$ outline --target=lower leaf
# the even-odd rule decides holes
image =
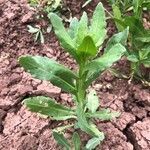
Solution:
[[[64,120],[72,118],[77,118],[73,115],[75,114],[74,111],[73,111],[69,108],[60,104],[56,103],[55,101],[50,98],[42,96],[38,96],[36,97],[28,98],[24,100],[24,104],[30,109],[30,111],[39,113],[44,115],[49,116],[56,120]]]

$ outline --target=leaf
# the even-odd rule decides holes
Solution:
[[[86,145],[86,149],[88,150],[92,150],[96,148],[104,139],[103,135],[102,137],[94,137],[88,141],[88,143]]]
[[[134,62],[138,62],[139,60],[135,54],[130,54],[127,58],[129,61]]]
[[[95,90],[91,90],[89,94],[88,93],[87,102],[87,107],[92,113],[96,112],[97,108],[98,110],[99,104],[99,100],[97,94],[96,96],[96,91]]]
[[[73,40],[76,38],[79,24],[78,19],[75,17],[71,20],[69,30],[68,28],[68,33]]]
[[[30,56],[24,56],[20,57],[19,62],[24,68],[26,70],[32,75],[37,78],[42,80],[46,80],[51,81],[51,83],[61,88],[65,91],[67,92],[74,93],[76,92],[73,81],[73,80],[78,77],[70,70],[66,68],[62,65],[61,65],[55,61],[46,57],[36,56],[32,56],[28,55]]]
[[[94,124],[91,124],[87,121],[84,110],[83,110],[82,106],[78,105],[76,113],[77,113],[78,125],[78,126],[80,129],[88,134],[90,134],[92,136],[101,137],[99,136],[104,136],[104,134],[98,130]]]
[[[83,44],[83,39],[87,36],[88,32],[88,22],[87,13],[85,12],[84,11],[80,21],[79,22],[77,34],[76,40],[77,46],[81,45],[82,42]]]
[[[64,147],[68,150],[72,149],[71,148],[70,144],[69,143],[65,138],[63,135],[64,134],[60,134],[56,132],[53,132],[53,135],[55,139],[58,143],[59,144]]]
[[[114,118],[119,117],[120,113],[118,112],[110,112],[110,110],[108,109],[103,109],[103,110],[95,112],[96,113],[88,113],[90,112],[86,113],[86,116],[89,118],[94,118],[102,120],[102,121],[114,119]]]
[[[50,98],[42,96],[36,96],[38,97],[33,97],[25,99],[23,103],[28,107],[30,111],[39,113],[43,115],[49,116],[56,120],[64,120],[76,117],[74,116],[74,112],[69,108],[65,106],[59,104],[55,102],[55,101]]]
[[[81,145],[81,141],[78,133],[76,131],[73,135],[72,139],[74,146],[74,150],[80,150]]]
[[[85,61],[88,57],[92,57],[93,56],[94,57],[97,53],[97,49],[94,43],[92,38],[90,36],[86,36],[83,40],[83,41],[79,47],[78,47],[77,51],[78,55],[80,58],[80,60]]]
[[[102,44],[105,38],[107,30],[106,32],[106,21],[104,8],[101,2],[97,5],[97,6],[94,12],[91,23],[90,30],[90,34],[94,41],[94,42],[98,48],[101,44]]]
[[[112,46],[113,46],[118,43],[123,44],[121,45],[125,46],[127,41],[129,31],[129,27],[128,27],[123,31],[118,33],[112,36],[108,42],[105,50],[103,51],[106,52],[112,48]]]
[[[39,31],[39,28],[32,27],[31,25],[27,25],[28,29],[28,32],[33,33],[35,33]]]
[[[43,45],[44,41],[44,37],[42,31],[40,31],[40,41]]]
[[[112,6],[114,18],[121,20],[122,20],[122,16],[121,12],[119,8],[116,4],[113,4]],[[121,31],[123,30],[123,27],[117,22],[115,22],[118,30]]]
[[[145,35],[142,37],[137,37],[136,40],[139,41],[147,43],[150,43],[150,33],[149,35]]]
[[[61,18],[56,15],[57,14],[51,13],[47,16],[50,18],[53,28],[54,26],[55,33],[57,36],[63,48],[68,52],[77,60],[77,58],[75,50],[75,45],[73,41],[65,29],[63,23],[62,25],[62,21]]]
[[[126,50],[121,44],[115,44],[108,52],[104,53],[105,54],[101,56],[101,57],[94,60],[88,64],[87,65],[85,69],[85,72],[88,71],[87,78],[85,84],[86,87],[88,87],[91,83],[93,81],[98,77],[100,73],[101,73],[108,68],[112,66],[113,63],[119,60]]]

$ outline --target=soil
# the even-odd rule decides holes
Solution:
[[[51,84],[47,82],[34,79],[19,66],[17,59],[22,55],[28,54],[46,56],[59,61],[72,69],[76,69],[76,66],[72,59],[62,50],[55,36],[52,32],[49,35],[45,34],[46,39],[45,44],[40,44],[34,41],[33,37],[27,30],[27,25],[38,23],[35,19],[36,12],[27,4],[26,0],[0,0],[0,150],[57,150],[61,149],[55,141],[52,135],[52,129],[63,124],[58,122],[42,117],[27,110],[22,104],[23,99],[35,95],[44,95],[52,97],[61,103],[71,106],[73,105],[70,96]],[[105,108],[109,108],[114,111],[119,111],[121,114],[119,118],[108,122],[102,122],[96,119],[96,123],[100,130],[104,132],[106,137],[104,141],[97,149],[106,150],[150,150],[150,90],[148,87],[144,87],[141,83],[135,83],[133,82],[129,84],[127,80],[123,79],[119,79],[115,77],[107,71],[91,86],[97,91],[97,92],[100,99],[101,107]],[[83,0],[80,1],[74,0],[72,1],[64,1],[65,5],[69,8],[73,15],[79,17],[84,10],[88,11],[91,14],[98,1],[99,0],[94,0],[93,2],[83,9],[82,8]],[[115,29],[112,23],[108,22],[108,35],[111,36]],[[83,141],[87,141],[89,137],[84,134],[79,132],[81,135]],[[144,20],[145,26],[148,28],[147,18],[145,16]],[[124,61],[120,60],[117,65],[122,66]],[[66,132],[66,136],[71,136],[72,131]],[[106,2],[105,2],[106,8],[111,9]],[[48,22],[44,23],[44,25]]]

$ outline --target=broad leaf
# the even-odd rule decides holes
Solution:
[[[30,111],[39,113],[44,115],[49,116],[54,119],[57,120],[64,120],[72,118],[75,118],[74,113],[71,109],[67,107],[57,103],[53,100],[50,98],[42,96],[36,96],[38,97],[33,97],[25,99],[23,103],[28,107]]]
[[[82,43],[84,38],[85,38],[86,35],[87,37],[88,31],[88,21],[87,14],[85,11],[82,16],[80,21],[79,22],[77,34],[76,40],[77,46],[81,45],[81,43]]]
[[[97,129],[95,125],[88,122],[86,118],[85,113],[82,107],[80,106],[77,107],[77,111],[76,114],[77,112],[78,126],[80,129],[88,134],[91,134],[89,135],[93,136],[100,137],[105,135]]]
[[[98,48],[101,44],[102,44],[105,38],[106,34],[106,32],[107,32],[105,28],[106,28],[106,21],[104,8],[102,4],[103,3],[99,3],[96,8],[94,12],[93,17],[91,21],[90,31],[90,35],[91,35],[94,41],[94,42]]]
[[[92,38],[90,36],[86,36],[83,40],[81,44],[78,48],[77,50],[78,56],[79,56],[81,61],[85,61],[88,57],[94,57],[97,53],[97,49],[94,43]]]
[[[86,113],[86,116],[89,118],[94,118],[102,120],[102,121],[114,119],[114,118],[119,117],[120,113],[118,112],[110,112],[110,110],[108,109],[103,109],[103,110],[95,112],[96,113],[88,113],[90,112]]]
[[[66,148],[66,150],[71,150],[71,147],[69,143],[65,138],[63,134],[60,134],[56,132],[53,132],[53,135],[55,139],[58,143],[60,145]]]
[[[92,113],[96,112],[97,108],[98,110],[99,104],[99,100],[95,90],[91,90],[87,97],[87,107]]]
[[[127,41],[129,31],[129,27],[128,27],[123,31],[118,33],[112,36],[108,42],[105,50],[103,51],[106,52],[112,48],[112,46],[113,46],[118,43],[123,44],[121,45],[125,46]]]
[[[63,23],[62,25],[62,21],[61,18],[56,15],[57,14],[51,13],[50,12],[49,17],[50,18],[53,28],[54,26],[55,34],[56,34],[58,38],[61,43],[62,47],[68,52],[76,59],[77,59],[77,57],[75,51],[75,44],[65,29]]]
[[[104,139],[103,135],[102,137],[94,137],[88,141],[88,143],[86,145],[86,149],[89,150],[94,150]]]
[[[81,148],[81,141],[78,133],[76,131],[73,135],[72,139],[74,147],[74,150],[80,150]]]
[[[76,77],[76,76],[73,72],[66,68],[62,65],[61,65],[55,61],[46,57],[36,56],[22,56],[19,60],[19,62],[24,68],[26,70],[30,73],[35,77],[42,80],[47,80],[51,81],[51,83],[61,88],[65,91],[73,93],[75,93],[75,88],[73,82],[73,81]]]
[[[86,87],[90,85],[92,81],[94,81],[99,75],[103,71],[108,68],[112,66],[113,63],[119,60],[126,50],[121,44],[117,44],[113,46],[108,52],[104,53],[105,54],[101,56],[101,57],[94,60],[88,64],[87,65],[85,71],[88,71],[86,83]]]

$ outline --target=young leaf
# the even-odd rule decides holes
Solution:
[[[94,12],[93,17],[91,23],[90,30],[90,34],[92,37],[94,41],[94,42],[98,48],[101,44],[102,44],[105,38],[106,34],[106,32],[107,32],[105,28],[106,28],[106,22],[105,13],[102,3],[100,2],[97,6]]]
[[[113,46],[108,52],[104,53],[101,57],[94,60],[88,64],[87,65],[85,71],[88,71],[86,83],[86,87],[90,85],[92,81],[96,79],[99,75],[101,72],[110,67],[111,67],[114,62],[118,61],[126,50],[121,44],[117,44]]]
[[[94,138],[90,139],[86,145],[86,149],[88,150],[92,150],[96,148],[104,139],[103,137],[92,137]]]
[[[22,56],[19,60],[19,62],[24,68],[26,70],[34,76],[39,79],[43,80],[47,80],[51,81],[51,83],[61,88],[65,91],[73,93],[75,93],[75,89],[73,81],[73,80],[78,77],[70,70],[66,68],[62,65],[61,65],[55,61],[46,57],[36,56]]]
[[[62,47],[69,52],[76,60],[77,58],[75,50],[75,45],[73,41],[65,29],[63,23],[62,25],[62,21],[61,18],[56,15],[57,14],[51,13],[50,12],[49,17],[50,18],[53,28],[54,26],[55,34],[56,34],[58,38],[61,43]]]
[[[83,131],[91,135],[92,136],[100,137],[104,137],[104,134],[98,130],[94,124],[91,124],[87,121],[84,110],[82,110],[84,109],[80,106],[77,107],[77,113],[76,111],[77,115],[78,123],[78,127]]]
[[[87,108],[93,113],[95,113],[99,106],[99,100],[97,94],[96,96],[96,91],[95,90],[91,90],[89,94],[88,93],[87,102]]]
[[[116,112],[110,112],[110,110],[108,109],[103,109],[103,110],[95,112],[96,113],[89,113],[91,112],[86,113],[86,116],[89,118],[94,118],[102,120],[102,121],[114,119],[114,118],[119,117],[120,113]]]
[[[63,134],[60,134],[56,132],[53,132],[53,135],[55,139],[58,143],[59,144],[64,147],[67,149],[65,150],[71,150],[71,147],[69,143],[65,138]]]
[[[80,150],[81,148],[81,141],[78,133],[76,131],[73,135],[72,139],[74,146],[74,150]]]
[[[87,57],[92,57],[93,56],[94,57],[97,53],[97,49],[94,43],[92,38],[90,36],[86,36],[83,40],[81,44],[78,48],[77,51],[78,55],[82,61],[85,61]]]
[[[79,24],[78,19],[75,17],[71,20],[70,25],[70,26],[68,30],[68,34],[70,35],[71,39],[75,40],[75,39],[77,35],[78,28]]]
[[[65,106],[61,105],[57,103],[53,100],[50,98],[42,96],[36,96],[38,97],[33,97],[25,99],[23,103],[31,110],[29,111],[35,112],[48,116],[52,117],[53,119],[60,120],[64,120],[76,117],[74,116],[74,112],[69,108]]]
[[[112,36],[108,42],[106,47],[104,51],[105,52],[106,52],[112,48],[112,46],[113,46],[118,43],[123,44],[121,45],[125,46],[127,41],[129,31],[129,27],[128,27],[123,31],[118,33]]]
[[[121,20],[122,20],[122,16],[121,12],[119,8],[116,4],[113,4],[112,6],[114,17],[115,18]],[[123,30],[123,28],[119,23],[115,22],[118,30],[121,31]]]
[[[77,34],[76,40],[77,46],[81,45],[82,42],[85,37],[86,35],[87,37],[88,31],[88,21],[87,14],[85,11],[82,16],[80,21],[79,22]]]
[[[132,62],[138,62],[139,61],[138,57],[134,54],[132,54],[128,56],[127,59]]]
[[[37,33],[39,30],[39,28],[32,27],[31,25],[26,26],[28,27],[28,32],[33,33]]]

